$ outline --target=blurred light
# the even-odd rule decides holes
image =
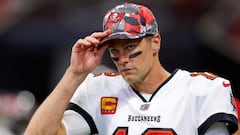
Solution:
[[[18,93],[6,93],[0,94],[0,118],[6,118],[21,119],[28,115],[30,112],[31,114],[32,109],[34,109],[35,103],[35,98],[33,94],[31,92],[23,90]]]
[[[2,135],[15,135],[12,133],[13,132],[8,129],[8,128],[0,126],[0,131]]]
[[[16,103],[19,109],[23,110],[24,112],[28,112],[34,107],[35,103],[35,98],[33,94],[31,92],[27,91],[22,91],[17,95],[16,102]]]

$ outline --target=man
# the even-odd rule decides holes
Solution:
[[[104,32],[97,32],[77,41],[72,49],[71,63],[64,75],[56,87],[37,110],[31,120],[25,132],[26,135],[66,135],[84,135],[89,134],[112,135],[148,135],[152,134],[165,135],[220,135],[225,135],[234,133],[237,129],[237,116],[235,106],[229,81],[209,73],[190,73],[186,71],[178,69],[171,74],[163,68],[159,61],[158,54],[160,47],[161,38],[158,29],[157,21],[151,12],[147,7],[130,3],[125,3],[115,7],[108,12],[103,20],[104,28]],[[91,74],[91,71],[100,63],[103,52],[107,48],[113,61],[117,68],[119,73],[115,73]]]

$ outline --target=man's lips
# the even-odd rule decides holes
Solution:
[[[120,71],[123,73],[124,73],[128,72],[132,70],[131,68],[125,68]]]

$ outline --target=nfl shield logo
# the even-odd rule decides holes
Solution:
[[[140,106],[140,110],[145,111],[149,109],[150,104],[144,104]]]

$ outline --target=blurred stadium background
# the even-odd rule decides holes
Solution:
[[[102,19],[107,10],[118,4],[126,2],[122,0],[115,1],[111,0],[88,0],[86,1],[76,0],[0,0],[0,133],[6,135],[20,135],[22,134],[29,119],[36,108],[52,90],[61,77],[69,63],[71,48],[77,39],[85,36],[93,32],[102,30]],[[240,0],[161,0],[156,1],[152,0],[138,0],[137,3],[146,5],[150,8],[158,19],[159,27],[162,38],[162,44],[160,54],[160,58],[163,66],[171,72],[177,68],[186,69],[192,71],[208,71],[231,80],[234,95],[240,98],[240,82],[239,78],[240,72]],[[106,52],[101,66],[95,71],[114,70],[114,67]],[[133,0],[127,2],[134,2]]]

